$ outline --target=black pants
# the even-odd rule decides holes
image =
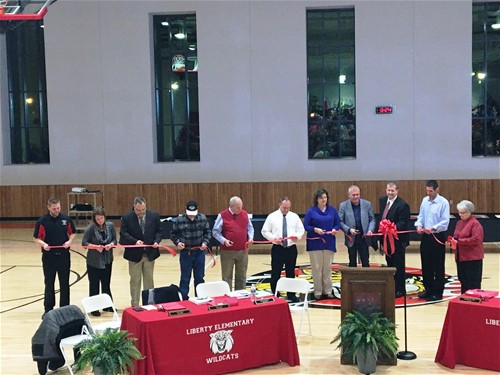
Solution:
[[[42,264],[43,268],[45,289],[44,296],[44,311],[47,312],[53,309],[55,305],[55,281],[56,275],[58,276],[60,291],[60,307],[65,306],[70,304],[70,289],[69,284],[70,266],[71,266],[69,250],[63,250],[59,253],[51,252],[55,250],[50,250],[52,251],[42,253]]]
[[[362,267],[369,267],[369,249],[367,244],[365,240],[356,238],[353,247],[348,247],[349,261],[349,267],[357,267],[357,258],[358,253],[361,261]]]
[[[273,244],[271,251],[271,289],[274,294],[276,290],[276,285],[281,276],[281,272],[284,264],[287,278],[295,278],[295,270],[297,255],[297,246],[293,245],[287,248],[279,245]],[[289,299],[296,295],[293,293],[286,293]]]
[[[463,261],[457,262],[457,269],[458,277],[461,283],[461,292],[462,294],[471,289],[481,289],[482,273],[483,264],[483,260]]]
[[[438,243],[432,234],[423,234],[422,237],[420,247],[423,280],[424,287],[428,295],[441,297],[443,295],[445,280],[445,249],[446,233],[444,232],[434,234],[439,241],[443,242],[443,244]]]
[[[112,267],[112,263],[110,264],[106,264],[104,269],[95,268],[91,266],[87,265],[87,269],[89,282],[89,296],[98,295],[100,292],[105,293],[112,297],[110,289],[110,283]]]
[[[406,280],[405,273],[405,248],[400,241],[395,241],[395,252],[390,256],[386,256],[387,265],[390,267],[395,267],[396,271],[394,276],[395,284],[395,292],[405,294],[405,284]]]

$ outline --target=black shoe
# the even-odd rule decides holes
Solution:
[[[101,316],[101,313],[98,311],[92,311],[91,314],[93,316]]]
[[[427,296],[427,292],[425,289],[423,292],[419,292],[418,295],[418,297],[423,299],[427,298],[428,294]]]
[[[64,366],[65,362],[64,360],[57,360],[53,361],[50,361],[48,365],[48,369],[54,371]]]
[[[404,293],[399,291],[398,291],[396,292],[395,293],[395,298],[403,297],[404,295]]]
[[[296,303],[300,302],[298,298],[295,296],[288,298],[290,304],[291,303]]]
[[[104,308],[103,311],[106,312],[114,312],[113,308],[111,307],[106,307],[108,308]]]
[[[442,300],[442,296],[431,295],[427,297],[426,296],[426,301],[430,302]]]

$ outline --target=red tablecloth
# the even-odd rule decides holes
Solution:
[[[293,324],[287,302],[283,300],[257,305],[246,299],[241,299],[238,305],[225,309],[208,311],[208,305],[197,305],[188,301],[178,302],[191,310],[191,314],[171,316],[164,312],[152,311],[137,312],[129,308],[123,311],[121,329],[128,330],[137,340],[136,345],[145,359],[135,362],[135,373],[151,375],[182,374],[220,374],[277,363],[281,361],[286,362],[292,367],[300,364]]]
[[[500,371],[500,298],[495,298],[479,303],[462,301],[457,297],[449,302],[447,312],[435,361],[449,368],[454,368],[456,364],[496,371]]]

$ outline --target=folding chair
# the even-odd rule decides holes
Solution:
[[[310,319],[308,311],[308,297],[310,286],[309,282],[307,280],[296,278],[280,278],[277,283],[276,288],[275,296],[277,296],[279,291],[290,292],[295,293],[299,293],[304,295],[304,301],[296,303],[289,304],[289,308],[292,313],[301,313],[299,328],[296,332],[296,336],[298,340],[301,332],[304,314],[307,314],[308,321],[309,327],[308,335],[312,335],[311,330],[311,326]]]
[[[61,339],[59,346],[67,368],[68,368],[70,375],[74,375],[72,368],[72,366],[68,363],[68,359],[65,354],[64,347],[69,347],[74,348],[78,344],[83,341],[91,337],[86,325],[83,324],[81,334],[68,337]]]
[[[178,301],[182,301],[182,296],[177,285],[171,284],[170,286],[160,287],[150,289],[142,291],[142,304],[147,305],[172,302]]]
[[[101,294],[93,296],[87,297],[82,300],[83,309],[86,314],[92,330],[92,333],[98,333],[103,332],[106,328],[119,329],[121,324],[121,320],[118,314],[111,298],[108,294]],[[90,312],[100,310],[111,307],[113,311],[112,319],[95,325],[90,317]],[[102,321],[102,317],[98,320]]]
[[[230,293],[230,288],[228,282],[222,281],[207,282],[196,285],[196,293],[197,297],[210,297],[223,296]]]

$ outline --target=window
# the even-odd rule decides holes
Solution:
[[[157,161],[161,162],[174,161],[200,161],[199,119],[198,94],[198,76],[196,15],[158,15],[153,17],[155,65],[156,132],[157,138]]]
[[[472,156],[500,156],[500,36],[500,2],[494,3],[473,3],[472,68]]]
[[[50,162],[49,149],[47,103],[45,60],[43,21],[26,21],[14,28],[7,30],[6,37],[8,81],[9,102],[11,164],[46,163]]]
[[[355,75],[355,48],[354,9],[332,9],[328,10],[307,10],[307,63],[308,85],[308,155],[310,159],[355,158],[356,154]]]

